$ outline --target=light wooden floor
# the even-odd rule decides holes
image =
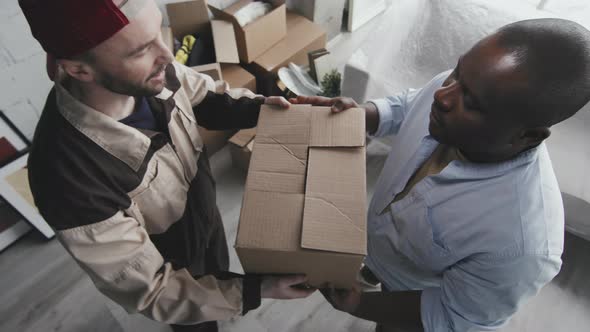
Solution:
[[[149,332],[170,331],[168,326],[151,321],[139,315],[129,315],[120,307],[99,293],[85,274],[68,255],[57,240],[45,241],[37,232],[32,232],[0,254],[0,332],[40,331],[108,331],[112,332],[135,331]],[[288,301],[264,301],[260,308],[243,317],[221,324],[221,331],[258,332],[262,331],[277,332],[308,332],[373,331],[374,324],[354,318],[346,314],[333,310],[320,294],[316,293],[307,299]],[[218,185],[218,201],[226,228],[228,243],[234,243],[246,174],[232,167],[228,149],[226,147],[211,159]],[[368,147],[367,172],[370,193],[384,161],[387,149],[382,143],[374,142]],[[242,271],[235,253],[232,248],[230,263],[232,271]]]

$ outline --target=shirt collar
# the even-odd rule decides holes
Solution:
[[[447,166],[449,169],[453,177],[465,179],[481,179],[495,177],[506,173],[521,166],[528,164],[537,159],[540,150],[545,149],[545,144],[543,143],[536,147],[520,153],[511,159],[500,162],[488,163],[478,163],[472,162],[466,159],[454,160]],[[423,142],[425,150],[431,150],[439,144],[434,138],[429,135],[424,137]]]
[[[84,104],[71,95],[62,84],[63,80],[56,80],[55,86],[56,92],[56,100],[59,111],[66,120],[79,131],[106,151],[126,164],[135,171],[138,171],[149,149],[151,142],[150,138],[138,130],[123,124],[108,116]],[[180,87],[180,83],[177,79],[173,65],[169,65],[166,70],[167,84],[163,91],[154,98],[166,100],[173,98],[176,92]]]

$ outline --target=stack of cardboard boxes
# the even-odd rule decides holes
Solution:
[[[212,38],[216,57],[216,63],[193,67],[193,69],[209,75],[215,79],[222,79],[228,82],[231,87],[243,87],[267,96],[280,94],[281,92],[276,86],[278,69],[292,62],[304,66],[308,64],[307,53],[326,46],[326,33],[322,28],[303,17],[287,11],[284,0],[267,1],[272,5],[272,11],[243,27],[237,21],[234,14],[255,0],[241,0],[227,8],[221,9],[208,5],[206,0],[191,0],[185,2],[171,3],[166,5],[170,26],[162,28],[163,38],[172,50],[175,38],[180,41],[186,35],[197,33],[205,38]],[[211,131],[200,128],[205,143],[211,155],[221,149],[235,131]],[[251,138],[244,146],[234,145],[232,149],[246,151]],[[236,165],[246,167],[243,162],[236,161]],[[253,131],[246,131],[242,136],[247,137]],[[214,18],[210,19],[207,8],[209,8]],[[237,138],[231,141],[243,143]],[[232,154],[237,155],[236,150]]]
[[[207,0],[194,0],[189,1],[167,4],[166,8],[171,26],[162,28],[163,39],[170,49],[174,51],[174,39],[181,40],[186,35],[198,33],[200,37],[212,39],[214,50],[208,50],[215,53],[216,62],[190,68],[208,75],[214,79],[227,81],[231,87],[237,87],[246,88],[257,93],[256,81],[255,77],[239,65],[240,61],[234,28],[231,22],[209,18]],[[200,127],[201,136],[211,155],[223,148],[231,136],[235,134],[236,130],[214,131]]]

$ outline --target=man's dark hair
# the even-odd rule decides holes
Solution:
[[[519,62],[519,68],[527,78],[528,87],[518,93],[520,96],[516,102],[525,108],[526,117],[525,124],[529,126],[550,126],[560,122],[570,117],[587,104],[590,99],[590,31],[579,24],[565,19],[544,18],[520,21],[503,27],[496,34],[499,46],[515,52]]]

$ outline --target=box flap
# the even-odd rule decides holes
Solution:
[[[240,0],[222,10],[226,13],[233,16],[234,14],[247,5],[258,0]],[[273,6],[273,10],[285,4],[285,0],[266,0],[262,2],[266,2],[269,3]]]
[[[232,137],[230,138],[229,142],[235,145],[243,148],[244,147],[248,145],[252,142],[256,134],[256,128],[251,128],[249,129],[245,129],[241,130]]]
[[[171,29],[175,37],[181,39],[186,35],[190,35],[199,32],[206,31],[209,27],[210,23],[208,14],[207,5],[205,0],[194,0],[185,2],[171,3],[167,4],[166,7],[169,19]]]
[[[212,32],[217,61],[224,63],[240,63],[239,58],[238,51],[233,24],[230,22],[219,20],[212,20],[211,22]]]
[[[286,194],[282,193],[253,191],[249,190],[245,193],[243,207],[241,213],[238,234],[236,240],[236,247],[240,247],[283,250],[296,250],[300,248],[301,227],[304,199],[304,194]]]
[[[308,167],[301,244],[303,248],[334,251],[355,254],[366,254],[366,201],[365,148],[333,148],[311,147],[309,153]]]
[[[247,182],[247,187],[252,190],[268,191],[275,192],[304,194],[305,190],[305,180],[307,165],[307,159],[308,145],[290,145],[268,144],[262,144],[255,140],[254,149],[257,152],[252,154]]]
[[[359,108],[355,109],[351,109],[344,112],[336,113],[331,112],[330,108],[326,107],[317,107],[312,111],[310,146],[319,147],[361,147],[365,145],[366,138],[365,133],[365,114],[363,110]]]
[[[257,57],[254,61],[258,66],[270,72],[278,70],[280,67],[288,65],[289,60],[296,54],[307,47],[316,42],[320,44],[315,46],[314,49],[325,47],[326,32],[318,25],[301,16],[295,14],[291,12],[287,12],[286,16],[287,26],[287,36],[277,43],[269,50]],[[303,65],[307,63],[307,53],[305,53],[301,62],[297,61],[299,65]]]
[[[260,143],[293,144],[309,144],[311,113],[311,106],[307,105],[293,105],[288,109],[283,109],[277,106],[263,105],[260,113],[257,132],[256,144]]]
[[[290,174],[286,173],[265,171],[266,172],[249,171],[248,178],[248,188],[254,191],[269,192],[291,194],[299,194],[303,195],[305,191],[305,174]]]
[[[256,0],[239,0],[223,9],[224,12],[229,15],[233,15],[241,9],[247,5],[255,1]]]
[[[233,23],[238,24],[237,20],[235,19],[233,15],[230,14],[225,11],[218,8],[212,5],[208,5],[208,7],[211,11],[212,12],[214,17],[217,19],[225,20]]]
[[[256,20],[241,28],[245,31],[244,36],[249,62],[254,61],[257,57],[261,55],[281,40],[287,35],[286,16],[286,10],[284,5],[275,8],[263,17]]]
[[[308,146],[306,145],[287,144],[283,145],[279,144],[268,144],[260,143],[256,139],[254,147],[257,152],[255,156],[252,156],[252,163],[251,167],[253,172],[265,172],[285,174],[299,174],[305,176],[307,165]]]
[[[245,88],[250,90],[256,94],[256,80],[255,76],[250,73],[239,65],[235,64],[221,64],[222,71],[224,79],[229,84],[231,88]]]
[[[253,152],[254,140],[252,140],[246,147],[247,150],[252,153]]]

